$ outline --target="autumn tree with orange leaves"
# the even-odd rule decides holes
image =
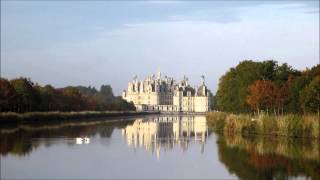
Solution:
[[[259,115],[261,110],[265,110],[268,114],[269,110],[274,109],[274,113],[275,112],[275,108],[277,105],[277,99],[281,94],[279,90],[280,89],[276,87],[272,81],[260,80],[258,80],[248,87],[248,95],[246,99],[246,101],[250,107],[254,110],[256,110]]]
[[[17,96],[17,94],[14,88],[7,79],[0,78],[0,111],[7,111],[12,110],[11,107],[13,106],[13,102],[14,102]]]

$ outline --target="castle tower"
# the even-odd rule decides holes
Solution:
[[[205,76],[203,75],[202,74],[201,79],[202,85],[205,85]]]
[[[161,78],[161,73],[158,69],[157,75],[157,79],[160,80]]]

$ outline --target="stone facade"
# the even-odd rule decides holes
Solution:
[[[173,78],[165,76],[163,79],[159,71],[156,76],[153,75],[146,77],[144,81],[139,81],[136,75],[133,79],[133,81],[129,82],[127,90],[122,93],[122,98],[129,102],[133,102],[135,105],[138,111],[150,111],[173,112],[205,112],[209,111],[210,104],[209,97],[209,91],[206,86],[204,80],[204,76],[202,76],[202,82],[200,86],[195,88],[190,85],[187,78],[185,77],[178,84]]]

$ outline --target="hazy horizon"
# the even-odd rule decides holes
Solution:
[[[219,78],[230,68],[235,66],[241,61],[248,59],[258,61],[274,59],[281,63],[287,63],[295,69],[302,70],[317,65],[319,61],[319,1],[262,1],[234,2],[204,1],[200,2],[190,1],[124,1],[120,2],[108,1],[71,1],[46,2],[36,1],[1,1],[1,76],[9,79],[22,76],[29,77],[34,81],[43,85],[48,84],[58,87],[82,85],[99,87],[103,84],[110,84],[116,95],[120,95],[135,74],[141,79],[160,70],[165,75],[181,80],[185,74],[193,85],[200,84],[200,75],[205,75],[209,89],[215,92],[217,88]]]

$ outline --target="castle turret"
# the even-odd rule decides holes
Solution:
[[[205,85],[205,76],[203,74],[201,77],[202,85]]]
[[[157,73],[157,79],[160,80],[161,78],[161,72],[159,70]]]

